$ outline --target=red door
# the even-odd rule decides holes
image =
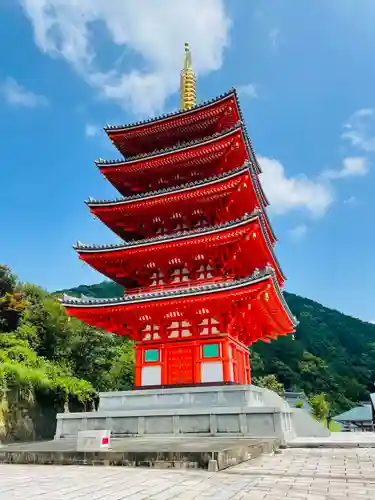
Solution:
[[[167,383],[171,385],[190,384],[194,384],[194,348],[189,346],[178,347],[174,346],[169,346],[167,349]]]

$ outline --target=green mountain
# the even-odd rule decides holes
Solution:
[[[282,337],[268,344],[260,342],[251,347],[252,369],[253,376],[257,378],[269,374],[274,374],[287,390],[302,390],[309,394],[325,392],[331,401],[334,410],[340,411],[368,398],[375,382],[375,326],[326,307],[318,303],[291,293],[285,293],[286,299],[292,311],[300,322],[295,336]],[[75,296],[83,295],[98,298],[107,298],[121,296],[123,291],[119,285],[106,281],[96,285],[88,286],[83,285],[63,292]]]

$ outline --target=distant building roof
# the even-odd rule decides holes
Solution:
[[[309,411],[311,410],[311,407],[304,392],[299,392],[285,391],[284,393],[284,397],[288,404],[292,407],[296,407],[297,403],[301,402],[302,404],[302,408]]]
[[[371,404],[366,404],[366,405],[353,408],[350,410],[334,417],[333,416],[333,420],[343,423],[346,422],[372,422],[373,417],[372,408]]]
[[[284,391],[285,397],[292,398],[305,398],[306,400],[306,396],[304,392]]]

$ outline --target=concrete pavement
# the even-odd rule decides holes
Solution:
[[[135,500],[173,500],[211,499],[220,500],[342,500],[375,500],[375,449],[287,449],[282,454],[266,455],[218,473],[210,473],[199,470],[169,470],[117,467],[44,466],[0,464],[0,500],[7,500]]]

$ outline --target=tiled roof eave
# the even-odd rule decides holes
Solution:
[[[287,314],[294,329],[297,326],[298,322],[291,312],[288,306],[277,282],[274,269],[269,265],[261,270],[256,269],[251,276],[227,282],[208,284],[187,288],[178,288],[153,292],[130,295],[126,295],[122,297],[107,299],[92,299],[88,297],[81,299],[65,295],[60,301],[66,308],[90,308],[113,307],[141,303],[189,297],[234,290],[248,286],[254,285],[271,278],[276,293],[281,305]]]
[[[83,253],[98,253],[124,250],[128,248],[134,248],[147,246],[162,243],[166,243],[185,239],[198,237],[221,232],[230,229],[234,229],[242,226],[260,217],[262,213],[261,209],[256,208],[251,214],[247,214],[237,219],[231,221],[197,229],[185,231],[181,231],[176,233],[156,236],[142,240],[130,241],[125,241],[117,244],[103,245],[86,245],[79,242],[72,247],[77,251]]]
[[[112,168],[123,165],[129,165],[135,163],[153,159],[162,156],[196,147],[197,146],[204,146],[219,139],[221,139],[232,134],[238,129],[239,129],[245,125],[239,120],[233,127],[206,137],[180,143],[178,143],[170,147],[146,153],[144,153],[125,159],[105,160],[101,158],[96,160],[95,163],[100,170],[104,170],[107,168]]]
[[[357,422],[372,421],[372,409],[370,404],[365,406],[358,406],[351,409],[332,418],[334,420],[342,423],[347,422]]]
[[[276,280],[275,271],[272,276],[273,284],[279,300],[289,319],[294,329],[298,326],[299,322],[295,316],[294,316],[289,307],[286,301],[282,291]]]
[[[124,124],[117,126],[110,126],[104,127],[104,131],[107,133],[124,130],[129,130],[137,127],[141,127],[179,116],[183,116],[191,114],[210,106],[218,103],[222,100],[226,99],[232,95],[235,98],[240,118],[244,125],[245,134],[249,151],[249,155],[254,163],[258,173],[261,173],[261,169],[257,160],[247,129],[237,92],[235,88],[233,88],[218,97],[205,102],[189,110],[183,111],[177,111],[154,118],[129,124]],[[147,155],[138,155],[131,158],[131,160],[144,156],[148,156]]]
[[[173,234],[162,235],[138,241],[134,241],[116,244],[99,246],[78,244],[74,247],[78,252],[85,253],[98,253],[125,250],[131,248],[141,248],[147,246],[163,243],[169,243],[183,239],[200,237],[210,234],[216,234],[223,231],[239,227],[258,219],[266,245],[282,279],[286,281],[286,277],[282,270],[279,262],[275,253],[266,227],[264,210],[257,208],[250,214],[246,214],[240,218],[232,221],[194,230],[184,231]]]
[[[228,91],[224,93],[219,96],[195,106],[188,110],[183,111],[179,110],[153,118],[148,119],[141,121],[135,122],[128,124],[123,124],[114,126],[108,125],[104,127],[104,131],[108,134],[112,132],[118,132],[130,130],[136,128],[150,125],[154,123],[159,123],[165,120],[172,118],[183,116],[188,116],[189,114],[193,114],[203,110],[206,108],[216,104],[225,99],[235,94],[235,89],[232,88]]]
[[[146,302],[152,300],[162,300],[168,298],[174,298],[198,295],[243,287],[263,281],[274,275],[274,271],[271,266],[267,266],[262,270],[255,270],[251,276],[227,282],[208,284],[187,288],[178,288],[159,291],[155,292],[143,293],[108,299],[92,299],[88,297],[81,299],[65,295],[60,301],[66,307],[75,307],[85,306],[89,307],[102,306],[112,306],[140,302]]]
[[[286,277],[282,270],[279,262],[273,247],[267,231],[265,220],[265,213],[266,212],[262,211],[262,215],[264,216],[259,218],[262,231],[264,237],[269,251],[274,261],[281,276],[284,281],[286,280]]]
[[[229,130],[204,138],[177,145],[171,148],[154,152],[152,154],[140,155],[129,160],[99,160],[96,161],[97,166],[102,170],[102,169],[124,165],[128,165],[132,162],[147,158],[152,158],[161,155],[192,147],[194,147],[199,144],[202,145],[226,136],[232,134],[237,129],[243,130],[242,131],[245,143],[251,163],[254,164],[255,155],[251,147],[248,142],[248,136],[245,123],[241,114],[241,121]],[[260,200],[264,199],[266,205],[270,204],[265,194],[259,179],[255,177],[260,169],[257,168],[257,162],[251,170],[254,187],[258,195],[258,201],[264,207],[264,203]],[[266,213],[266,219],[274,240],[277,241],[277,239]],[[144,193],[140,193],[134,196],[140,197],[144,195]]]
[[[259,204],[262,207],[264,216],[271,234],[275,242],[278,241],[268,217],[266,210],[266,208],[263,203],[262,198],[262,194],[263,190],[262,189],[258,178],[256,173],[254,171],[251,164],[250,165],[249,170],[252,181],[254,188],[255,193]]]
[[[249,156],[253,161],[258,172],[256,173],[261,173],[262,171],[258,162],[256,156],[255,152],[253,148],[244,118],[239,99],[236,89],[233,89],[233,93],[235,98],[237,107],[239,112],[241,122],[243,123],[244,131],[244,136],[246,137],[246,141],[247,143]]]
[[[239,167],[227,172],[200,180],[188,182],[178,186],[173,186],[156,190],[155,191],[138,193],[133,195],[112,200],[97,200],[90,197],[85,203],[91,208],[95,208],[101,206],[114,206],[129,203],[152,199],[158,197],[190,190],[215,184],[220,182],[225,181],[249,171],[249,163],[245,161],[245,164]]]

